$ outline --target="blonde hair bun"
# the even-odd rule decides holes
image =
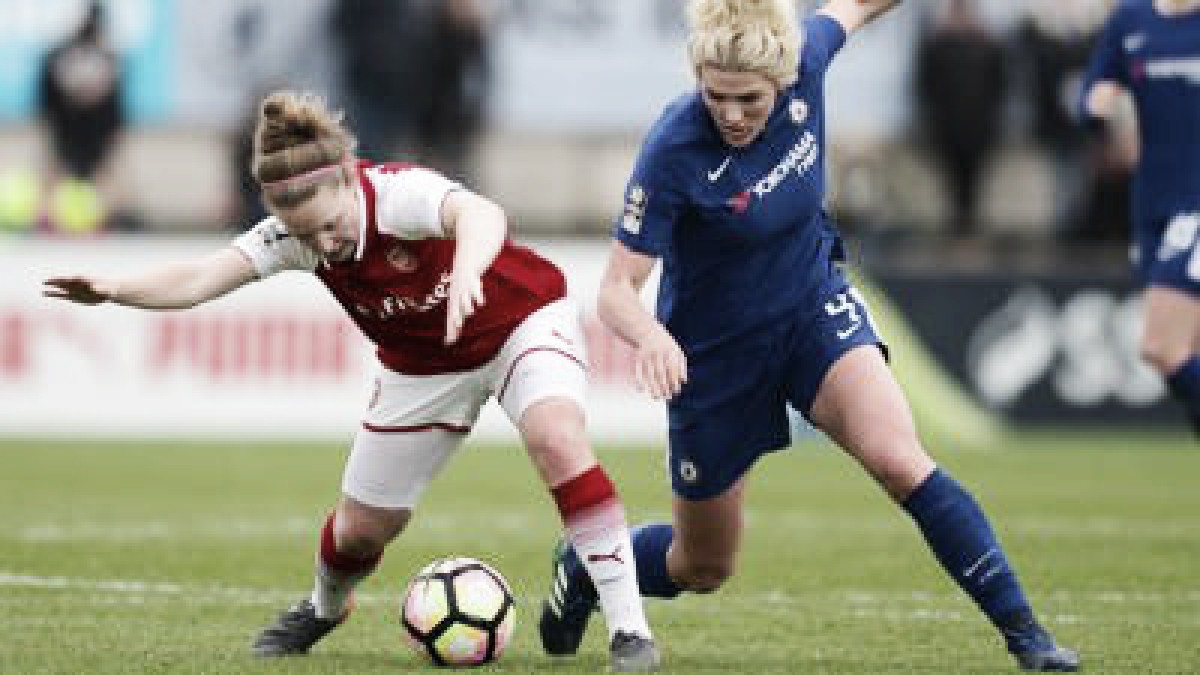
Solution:
[[[352,155],[355,144],[354,136],[342,125],[342,115],[329,109],[323,99],[315,94],[280,91],[266,96],[262,102],[254,135],[254,150],[251,170],[254,177],[260,184],[272,183],[289,179],[322,167],[340,163]],[[293,206],[315,195],[315,186],[310,188],[288,191],[268,198],[268,206],[285,207]]]

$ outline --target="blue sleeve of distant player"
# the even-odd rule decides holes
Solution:
[[[1087,111],[1086,102],[1088,93],[1097,82],[1105,80],[1114,81],[1128,87],[1129,77],[1122,42],[1126,31],[1127,15],[1122,6],[1118,6],[1106,23],[1095,44],[1080,89],[1080,94],[1076,106],[1077,117],[1087,126],[1092,127],[1099,126],[1103,121]]]
[[[675,223],[682,209],[682,200],[674,187],[672,175],[648,148],[644,147],[626,187],[623,210],[614,228],[614,237],[633,251],[654,257],[662,257],[671,245]]]
[[[802,27],[804,35],[800,64],[801,78],[806,74],[824,75],[833,58],[846,41],[846,33],[840,23],[827,15],[815,14],[804,20]]]

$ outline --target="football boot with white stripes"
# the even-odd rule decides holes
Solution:
[[[555,656],[573,655],[577,652],[591,614],[597,607],[598,597],[594,586],[585,568],[568,542],[561,539],[554,550],[550,593],[544,603],[538,627],[543,647],[547,654]]]

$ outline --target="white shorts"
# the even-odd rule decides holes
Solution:
[[[515,426],[529,405],[549,397],[567,397],[583,407],[586,387],[586,353],[577,304],[566,297],[543,307],[526,318],[516,329],[493,360],[475,370],[426,376],[405,375],[378,366],[374,394],[352,447],[343,476],[342,491],[355,500],[371,506],[390,508],[411,508],[470,431],[483,405],[493,394]]]

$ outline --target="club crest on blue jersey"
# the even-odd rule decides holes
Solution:
[[[678,471],[680,478],[687,483],[694,483],[699,480],[699,470],[695,463],[686,459],[679,461]]]
[[[804,100],[798,99],[792,99],[789,105],[789,113],[790,117],[795,124],[800,125],[804,123],[807,119],[809,114],[809,109],[808,105]]]

